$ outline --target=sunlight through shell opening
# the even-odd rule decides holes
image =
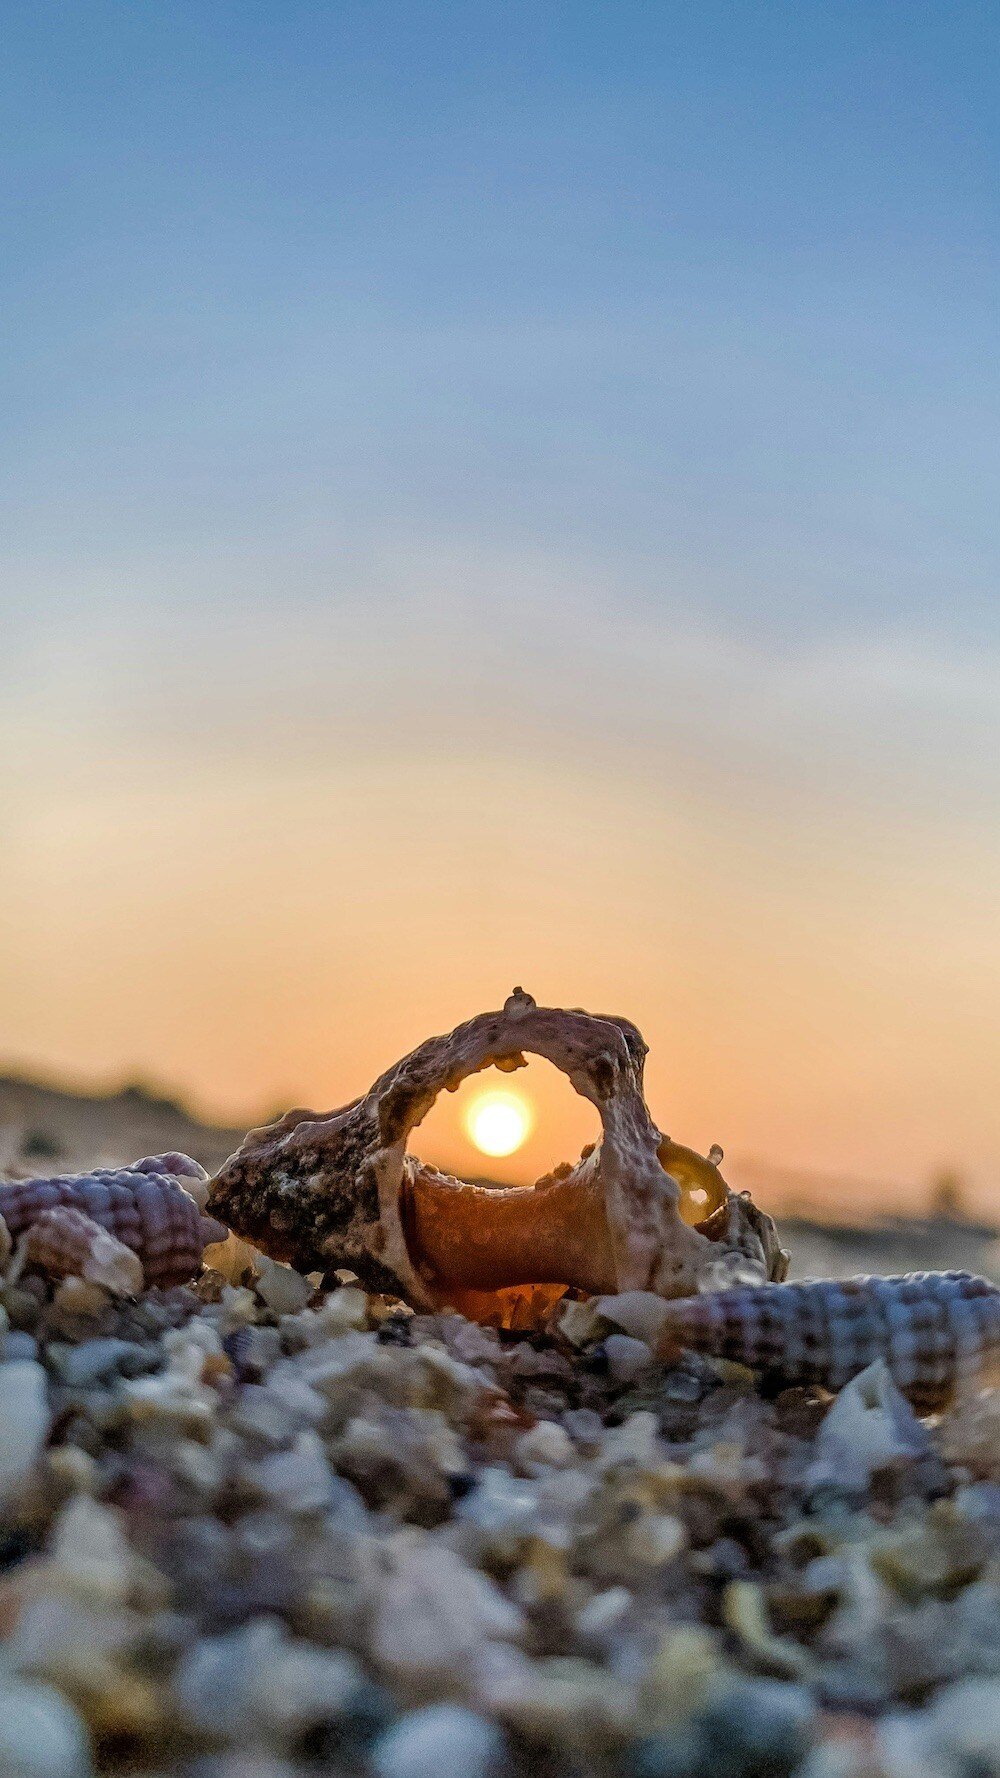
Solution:
[[[485,1155],[497,1158],[511,1155],[523,1145],[533,1127],[532,1109],[521,1095],[505,1090],[490,1089],[477,1096],[468,1107],[465,1116],[465,1130],[476,1148]]]

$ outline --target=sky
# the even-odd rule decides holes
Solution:
[[[961,1167],[982,1204],[1000,1202],[1000,663],[997,295],[1000,20],[992,4],[590,1],[87,4],[7,3],[0,92],[0,1063],[99,1084],[138,1074],[189,1093],[203,1110],[238,1120],[284,1102],[343,1103],[414,1043],[525,986],[540,1001],[627,1014],[647,1035],[650,1103],[662,1128],[697,1147],[874,1179],[916,1201],[936,1167]],[[593,1132],[590,1111],[541,1063],[523,1078],[539,1115],[518,1165],[547,1166]],[[468,1170],[476,1163],[454,1102],[431,1113],[425,1152]]]

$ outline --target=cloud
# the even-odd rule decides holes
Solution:
[[[999,789],[996,739],[1000,716],[1000,651],[977,650],[909,629],[821,634],[782,643],[755,632],[753,611],[693,619],[666,572],[661,598],[629,588],[607,565],[529,550],[505,553],[468,538],[444,545],[404,537],[368,550],[346,547],[330,561],[328,586],[315,564],[307,585],[284,598],[260,565],[229,571],[206,602],[155,587],[147,601],[128,584],[100,605],[86,599],[23,624],[16,680],[9,679],[1,724],[28,771],[69,753],[74,761],[111,757],[140,774],[186,770],[275,779],[345,770],[354,761],[421,755],[442,759],[513,758],[608,780],[628,775],[655,804],[657,784],[719,806],[756,799],[771,818],[854,808],[890,824],[903,817],[942,827],[983,817]]]

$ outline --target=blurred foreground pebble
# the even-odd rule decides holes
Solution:
[[[830,1402],[819,1390],[773,1390],[740,1366],[687,1355],[665,1369],[651,1359],[664,1304],[640,1293],[558,1305],[546,1333],[504,1333],[365,1293],[348,1273],[327,1291],[236,1241],[209,1250],[221,1269],[129,1300],[91,1280],[44,1278],[25,1264],[0,1289],[0,1775],[4,1778],[347,1778],[989,1778],[1000,1771],[1000,1416],[995,1395],[964,1399],[939,1421],[921,1421],[877,1364]]]
[[[495,1728],[480,1716],[460,1705],[442,1704],[427,1707],[403,1716],[376,1744],[372,1751],[372,1765],[377,1778],[485,1778],[499,1747],[500,1738]]]

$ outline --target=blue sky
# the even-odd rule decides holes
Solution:
[[[863,908],[877,910],[876,954],[906,930],[923,961],[941,939],[971,1030],[1000,959],[977,898],[1000,884],[994,839],[998,783],[998,36],[996,8],[961,4],[357,4],[40,4],[4,7],[0,396],[0,610],[5,618],[0,734],[11,769],[0,803],[6,850],[12,1052],[85,1070],[139,1060],[230,1098],[268,1087],[264,1059],[221,1065],[232,1029],[188,1066],[180,1043],[139,1036],[127,970],[116,1034],[93,1052],[83,977],[62,1012],[46,972],[54,947],[71,978],[81,949],[115,967],[79,809],[112,844],[154,843],[135,813],[144,796],[189,869],[205,836],[200,817],[181,832],[156,799],[202,798],[219,823],[242,795],[248,823],[350,775],[389,774],[425,754],[451,786],[408,839],[427,897],[385,913],[429,951],[426,977],[406,990],[430,1012],[446,946],[433,863],[475,826],[475,788],[447,774],[470,759],[507,809],[532,803],[559,842],[568,781],[621,787],[632,825],[682,834],[691,857],[725,859],[734,885],[711,930],[665,862],[636,859],[610,892],[667,908],[648,940],[669,958],[680,904],[705,956],[749,901],[780,934],[791,896],[841,895],[840,975],[868,969]],[[504,873],[489,846],[473,840],[457,867],[471,895],[497,885],[492,943],[515,972],[525,935],[504,928]],[[347,913],[368,904],[371,802],[342,810],[357,874],[330,892]],[[857,1139],[816,1147],[825,1164],[875,1157],[856,1082],[840,1110]],[[953,1153],[977,1105],[957,1091],[952,1119],[920,1140]],[[352,1016],[382,970],[377,933],[366,966],[343,996]],[[511,839],[506,868],[541,882],[542,856]],[[904,1074],[908,950],[898,942],[900,1077]],[[199,943],[212,922],[196,897],[172,914]],[[596,913],[584,896],[569,920],[583,962]],[[914,1065],[899,1106],[925,1094],[930,1055]],[[811,988],[815,932],[788,965]],[[51,882],[87,879],[92,896],[53,898]],[[809,1149],[809,1103],[784,1151]],[[942,990],[934,971],[911,988],[930,1005]],[[943,1069],[963,1067],[959,1018]],[[234,881],[243,867],[235,838],[221,840]],[[345,959],[327,938],[332,980]]]
[[[987,6],[358,5],[47,6],[9,8],[5,56],[5,480],[13,538],[30,558],[66,547],[78,564],[122,551],[168,562],[174,549],[318,551],[392,531],[496,536],[611,564],[638,601],[793,637],[866,625],[968,635],[996,612],[997,15]]]

